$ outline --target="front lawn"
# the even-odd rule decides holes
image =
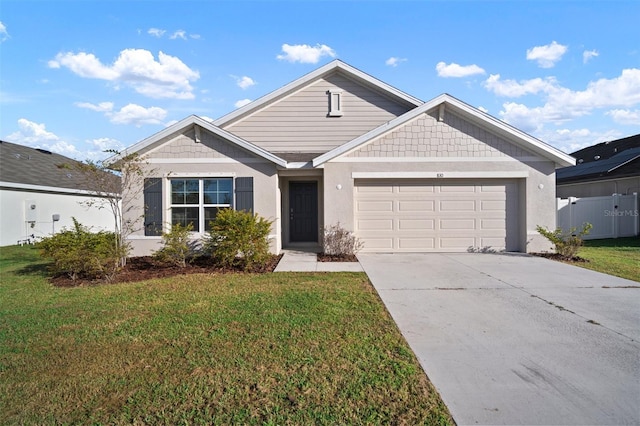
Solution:
[[[580,250],[578,255],[583,258],[588,260],[588,262],[575,263],[576,265],[601,272],[640,282],[640,238],[636,237],[627,238],[592,240],[585,241],[584,245]]]
[[[0,424],[179,424],[454,424],[446,409],[363,273],[197,274],[132,283],[58,289],[45,281],[43,263],[32,247],[4,247],[0,249]]]

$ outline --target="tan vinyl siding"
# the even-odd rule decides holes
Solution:
[[[339,74],[333,74],[277,101],[263,109],[249,116],[227,125],[223,128],[271,152],[326,152],[355,138],[402,114],[411,109],[410,105],[402,104],[387,97]],[[342,107],[343,115],[339,117],[329,117],[329,100],[327,91],[331,89],[342,89]]]

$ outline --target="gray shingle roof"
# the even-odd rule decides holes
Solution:
[[[559,184],[616,177],[633,176],[640,175],[640,135],[637,135],[614,141],[601,143],[590,147],[585,148],[572,154],[580,161],[576,166],[561,168],[556,171],[556,182]]]
[[[33,148],[4,141],[0,141],[0,182],[4,182],[78,190],[90,190],[90,184],[73,167],[80,162],[64,156],[41,149]],[[109,178],[120,179],[114,175],[110,175]]]

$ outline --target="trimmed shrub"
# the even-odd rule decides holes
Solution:
[[[187,266],[187,258],[191,255],[192,251],[189,242],[189,234],[193,229],[193,224],[189,223],[186,227],[178,223],[171,226],[171,231],[162,234],[163,247],[155,252],[153,253],[153,257],[160,262],[177,266],[183,268]]]
[[[583,237],[589,233],[593,226],[586,221],[579,232],[576,227],[571,228],[568,232],[564,232],[561,228],[557,228],[553,231],[551,231],[538,225],[535,229],[553,244],[555,252],[565,258],[570,259],[575,258],[583,242]]]
[[[342,257],[345,256],[353,256],[363,248],[363,243],[351,232],[342,227],[339,222],[335,225],[332,225],[324,228],[322,241],[323,247],[323,251],[325,255]]]
[[[101,231],[94,233],[80,223],[73,217],[74,229],[65,229],[61,232],[50,237],[45,238],[37,244],[43,257],[51,259],[53,262],[49,269],[52,275],[67,275],[73,281],[80,278],[93,279],[102,279],[111,280],[119,268],[119,261],[125,249],[117,244],[118,235],[113,232]]]
[[[230,209],[223,209],[218,212],[215,220],[210,223],[211,228],[204,242],[204,252],[210,254],[222,267],[238,267],[246,271],[265,266],[270,257],[268,237],[272,222],[252,213]]]

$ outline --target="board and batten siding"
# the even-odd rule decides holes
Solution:
[[[221,127],[271,152],[326,152],[351,140],[410,110],[413,106],[396,101],[339,74],[334,74],[318,80],[301,90],[287,96],[248,116]],[[338,117],[329,116],[329,90],[342,90],[342,115]]]

